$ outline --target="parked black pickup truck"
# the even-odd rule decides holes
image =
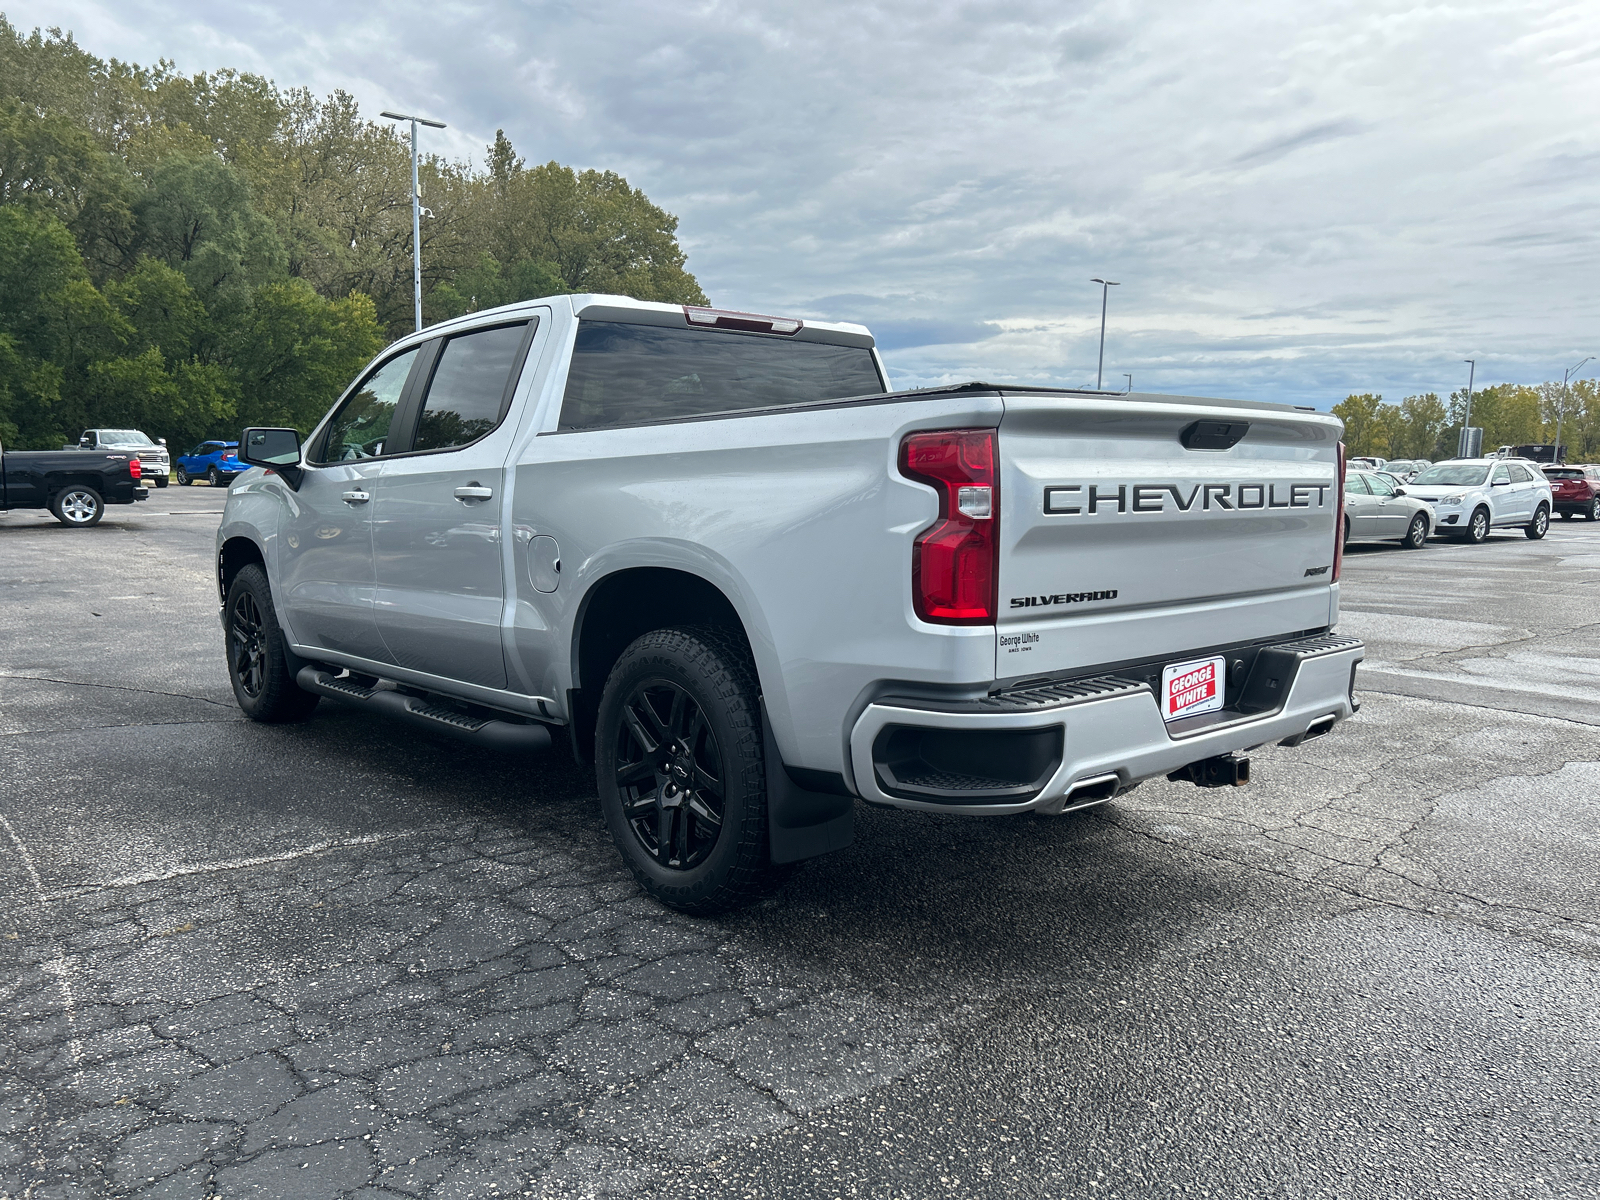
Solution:
[[[146,499],[149,491],[141,484],[141,465],[138,457],[127,452],[87,453],[83,451],[7,451],[0,445],[0,509],[47,508],[61,523],[70,527],[90,527],[99,522],[107,504],[127,504]]]

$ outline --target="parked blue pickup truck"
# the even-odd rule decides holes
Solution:
[[[125,452],[86,453],[82,450],[62,451],[7,451],[0,445],[0,511],[11,509],[47,509],[64,525],[79,529],[98,524],[107,504],[128,504],[146,499],[149,491],[141,484],[141,465],[138,456]]]

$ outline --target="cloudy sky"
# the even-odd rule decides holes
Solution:
[[[878,333],[898,386],[977,378],[1075,385],[1094,384],[1102,275],[1122,282],[1111,292],[1105,382],[1148,390],[1277,399],[1326,407],[1352,390],[1402,395],[1463,387],[1470,356],[1481,380],[1542,381],[1600,347],[1600,6],[1592,3],[1127,2],[732,3],[721,0],[361,4],[193,0],[0,0],[14,25],[69,28],[91,52],[145,63],[167,57],[185,71],[233,66],[320,91],[348,89],[370,115],[393,105],[450,122],[434,144],[453,156],[478,158],[500,126],[526,158],[617,170],[677,216],[691,267],[716,305],[866,322]]]

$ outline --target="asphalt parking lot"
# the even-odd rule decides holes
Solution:
[[[981,821],[863,810],[854,847],[803,867],[771,902],[720,920],[685,919],[641,898],[605,837],[588,776],[566,760],[490,759],[326,703],[306,726],[266,728],[242,720],[225,679],[210,562],[221,492],[169,488],[83,532],[24,511],[0,519],[0,1194],[18,1197],[646,1196],[1580,1197],[1600,1192],[1600,524],[1558,522],[1543,543],[1500,534],[1481,547],[1353,548],[1346,560],[1343,628],[1368,640],[1361,715],[1319,742],[1257,752],[1250,787],[1210,791],[1159,782],[1085,815]]]

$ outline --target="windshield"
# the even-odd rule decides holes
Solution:
[[[97,431],[99,444],[110,446],[151,446],[156,444],[141,431],[108,429]]]
[[[1412,482],[1414,486],[1438,485],[1443,486],[1480,486],[1487,480],[1488,466],[1464,464],[1460,465],[1442,464],[1427,469],[1418,474]]]

